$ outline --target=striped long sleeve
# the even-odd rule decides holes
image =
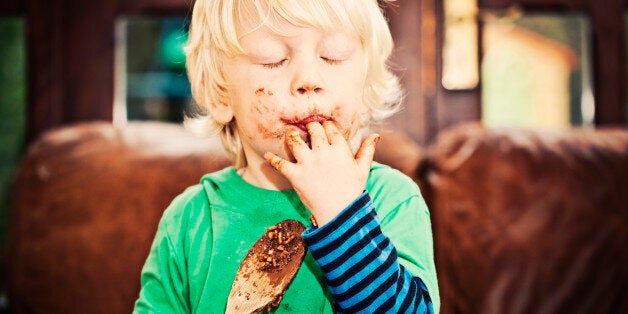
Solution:
[[[398,261],[396,249],[389,239],[382,233],[376,212],[368,193],[364,192],[361,196],[339,214],[336,218],[320,228],[311,226],[305,231],[303,236],[308,248],[324,273],[336,307],[338,312],[349,313],[433,313],[432,303],[426,287],[420,278],[412,276]]]

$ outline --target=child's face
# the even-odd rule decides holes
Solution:
[[[363,98],[365,85],[367,57],[358,39],[343,33],[325,33],[316,29],[296,27],[288,23],[283,23],[280,29],[291,36],[280,36],[263,26],[243,36],[240,42],[246,54],[227,60],[223,67],[229,90],[228,108],[224,108],[234,116],[248,163],[262,162],[264,153],[269,151],[287,159],[292,159],[285,146],[284,137],[287,131],[295,129],[301,132],[302,138],[307,139],[305,126],[308,122],[330,120],[334,122],[347,139],[353,136],[359,127],[360,118],[367,110]]]

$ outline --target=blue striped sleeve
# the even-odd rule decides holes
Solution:
[[[311,226],[304,232],[303,237],[310,251],[324,273],[336,307],[339,313],[433,313],[432,303],[426,287],[420,278],[412,276],[398,261],[397,253],[394,246],[382,232],[373,204],[368,193],[365,192],[330,222],[319,228]]]

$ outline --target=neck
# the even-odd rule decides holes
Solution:
[[[247,160],[247,166],[238,170],[242,179],[251,184],[258,187],[271,190],[285,190],[292,189],[292,185],[290,183],[284,176],[271,166],[268,162],[264,161]]]

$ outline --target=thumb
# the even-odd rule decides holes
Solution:
[[[377,143],[382,137],[378,134],[371,134],[365,138],[362,142],[355,156],[356,161],[361,170],[367,173],[369,170],[374,157],[375,149]]]

